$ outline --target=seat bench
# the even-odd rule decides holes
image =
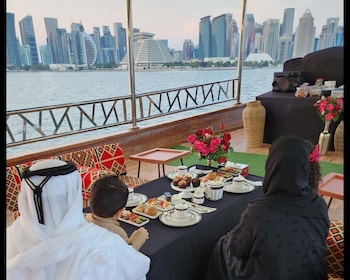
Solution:
[[[53,157],[59,159],[72,161],[76,166],[81,175],[82,181],[82,194],[84,203],[83,207],[89,206],[88,205],[92,183],[98,178],[107,174],[118,174],[123,182],[130,187],[135,187],[144,183],[148,182],[148,180],[127,175],[127,172],[124,155],[119,143],[112,143],[81,150],[60,155]],[[33,161],[6,167],[6,208],[14,214],[15,219],[18,215],[18,207],[17,200],[21,185],[22,176],[21,175],[25,168],[30,166],[41,159]]]

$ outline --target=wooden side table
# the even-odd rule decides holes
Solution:
[[[162,165],[163,174],[165,177],[165,169],[164,164],[177,159],[180,159],[182,166],[183,164],[183,160],[182,158],[187,155],[191,152],[187,150],[165,149],[167,148],[156,148],[136,154],[129,156],[129,159],[138,161],[138,173],[137,175],[139,178],[141,166],[141,162],[157,163],[158,165],[158,176],[161,177],[160,165]]]
[[[322,196],[326,196],[330,197],[330,199],[328,203],[328,208],[329,208],[333,198],[344,200],[344,175],[342,174],[332,172],[323,177],[322,181],[319,186],[318,191],[318,193]]]

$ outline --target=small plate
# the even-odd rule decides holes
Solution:
[[[233,187],[233,185],[231,184],[225,184],[224,187],[224,191],[232,193],[247,193],[253,191],[255,188],[255,186],[248,184],[244,184],[244,187],[240,188]]]
[[[131,201],[127,201],[126,207],[134,207],[140,204],[145,202],[146,200],[147,202],[147,196],[143,194],[139,193],[134,193],[134,197]]]
[[[171,188],[177,191],[182,192],[190,192],[195,190],[195,188],[193,188],[192,183],[191,183],[189,187],[185,188],[181,188],[174,185],[172,181],[171,184]]]
[[[172,179],[178,174],[174,171],[169,173],[166,175],[170,180],[174,180]],[[191,178],[195,178],[199,176],[194,172],[187,172],[186,175],[187,173],[191,175]]]
[[[234,167],[222,167],[217,170],[217,172],[220,172],[232,175],[233,176],[237,176],[241,174],[242,172],[243,171],[239,169]]]
[[[159,217],[162,213],[162,211],[158,210],[158,207],[157,210],[157,214],[153,216],[147,214],[143,212],[140,212],[136,210],[135,209],[134,207],[132,210],[132,212],[142,216],[144,216],[150,219],[155,219]]]
[[[151,197],[148,201],[147,199],[145,203],[147,205],[155,206],[158,210],[163,211],[168,211],[174,209],[174,205],[173,205],[170,203],[168,207],[165,208],[163,207],[159,204],[161,201],[166,201],[164,200],[159,199],[155,198],[156,199],[152,198],[153,199],[153,203],[149,203],[149,200],[151,200]]]
[[[131,221],[127,219],[121,218],[121,217],[117,219],[120,221],[130,224],[134,226],[141,227],[148,223],[149,221],[149,219],[141,215],[136,214],[138,215],[136,216],[139,216],[143,221],[141,223],[137,223],[133,221]]]
[[[165,212],[159,217],[159,219],[163,224],[174,227],[185,227],[194,225],[200,222],[202,218],[201,214],[191,210],[186,210],[187,217],[183,218],[180,219],[174,216],[174,210],[171,211]]]

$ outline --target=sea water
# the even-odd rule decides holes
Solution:
[[[125,71],[92,71],[70,72],[59,72],[44,71],[40,72],[6,72],[6,111],[17,110],[44,106],[55,105],[86,101],[130,95],[129,90],[129,74]],[[238,74],[236,69],[217,69],[213,70],[176,70],[154,71],[145,71],[135,72],[135,93],[138,94],[161,90],[214,82],[237,78]],[[272,90],[272,85],[274,72],[281,72],[281,68],[258,68],[254,69],[242,69],[241,97],[241,103],[255,100],[256,96]],[[52,143],[55,145],[63,145],[72,141],[79,141],[82,135],[75,135],[70,137],[64,137],[46,141],[34,143],[27,145],[18,146],[6,149],[7,157],[31,149],[40,149]],[[154,119],[147,121],[147,125],[156,124],[159,120]],[[88,132],[84,137],[90,135]]]
[[[69,103],[86,101],[130,95],[129,90],[129,74],[125,71],[93,71],[71,72],[59,72],[44,71],[40,72],[6,72],[6,111]],[[236,69],[216,69],[214,70],[189,70],[145,71],[135,72],[135,93],[137,94],[174,88],[207,83],[237,78],[238,74]],[[242,69],[241,97],[241,102],[244,103],[248,101],[255,100],[256,96],[272,90],[273,76],[274,72],[280,72],[281,68],[258,68],[254,69]]]

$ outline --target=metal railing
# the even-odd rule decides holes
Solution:
[[[11,147],[77,134],[118,126],[128,125],[133,123],[131,111],[131,96],[120,96],[122,97],[109,98],[77,103],[70,103],[52,106],[45,106],[28,109],[8,111],[6,114],[6,131],[7,135],[6,146]],[[141,123],[148,120],[165,117],[171,115],[180,114],[191,110],[194,114],[199,112],[202,108],[228,102],[235,104],[239,103],[239,96],[236,96],[238,79],[226,80],[203,84],[176,88],[140,94],[136,95],[136,123]]]

